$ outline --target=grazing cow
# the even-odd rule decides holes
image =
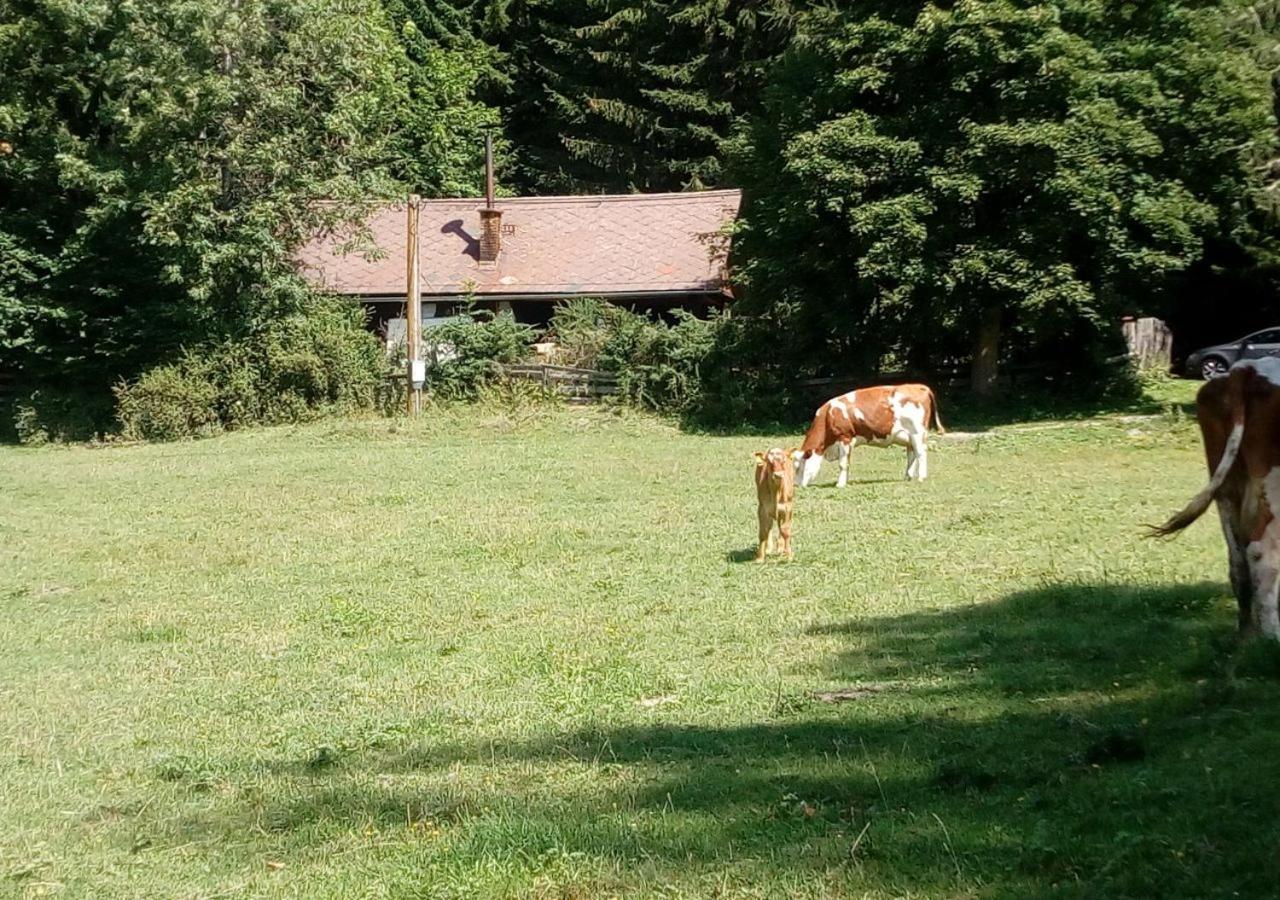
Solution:
[[[759,536],[755,561],[763,561],[767,553],[774,549],[773,529],[776,522],[780,543],[779,549],[789,559],[793,558],[791,541],[794,494],[794,475],[792,470],[790,452],[776,447],[764,452],[756,452],[753,456],[755,463],[755,478],[758,502]]]
[[[1208,484],[1181,510],[1160,527],[1150,529],[1154,536],[1170,536],[1189,526],[1215,501],[1228,550],[1230,579],[1239,607],[1239,626],[1244,633],[1260,631],[1270,638],[1280,639],[1280,618],[1277,611],[1277,588],[1280,577],[1280,359],[1266,358],[1237,362],[1225,376],[1208,381],[1197,394],[1197,418],[1201,430],[1210,476]]]
[[[939,433],[946,433],[937,412],[933,391],[924,384],[906,384],[894,386],[879,386],[855,390],[829,400],[818,409],[795,460],[801,487],[808,486],[818,474],[824,456],[834,450],[838,453],[839,467],[838,488],[847,486],[849,455],[852,447],[863,444],[879,447],[896,445],[908,448],[906,478],[922,481],[927,477],[927,441],[929,423],[933,423]]]

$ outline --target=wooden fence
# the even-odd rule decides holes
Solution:
[[[542,364],[515,364],[502,367],[509,378],[533,381],[575,400],[590,401],[618,393],[618,379],[614,374],[592,369]]]

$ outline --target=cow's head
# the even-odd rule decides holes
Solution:
[[[772,479],[777,480],[783,479],[789,474],[790,458],[790,452],[779,448],[772,448],[767,451],[754,453],[753,458],[756,464],[758,474],[762,472]]]
[[[790,456],[794,463],[797,482],[802,487],[808,486],[816,477],[822,464],[823,454],[809,450],[797,450],[790,451]]]

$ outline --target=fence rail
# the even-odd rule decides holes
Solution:
[[[539,364],[514,364],[503,367],[505,374],[511,378],[533,381],[573,399],[588,400],[618,394],[618,378],[614,374],[596,370],[575,367]]]

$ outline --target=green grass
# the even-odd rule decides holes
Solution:
[[[901,483],[902,452],[857,450],[850,489],[834,491],[832,469],[798,501],[795,563],[744,563],[755,538],[750,453],[768,439],[686,435],[641,417],[563,410],[544,415],[444,414],[411,425],[372,421],[256,431],[181,445],[0,451],[0,894],[90,897],[802,896],[1185,897],[1273,895],[1280,872],[1277,656],[1266,647],[1237,650],[1217,524],[1203,522],[1175,543],[1141,541],[1138,528],[1178,507],[1205,478],[1194,426],[1180,416],[1002,429],[936,441],[928,484]],[[857,699],[822,703],[813,693],[852,688]]]

